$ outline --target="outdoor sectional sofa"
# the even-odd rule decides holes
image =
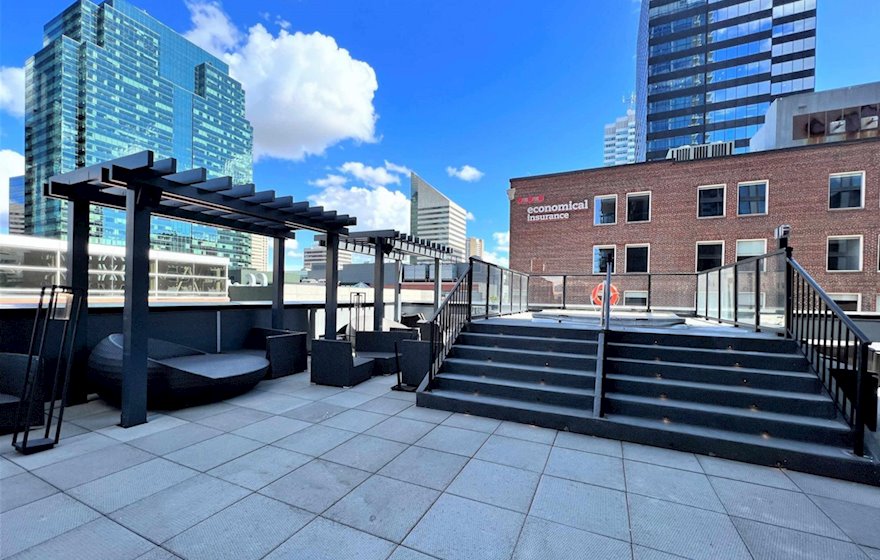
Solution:
[[[175,408],[222,400],[250,390],[265,376],[269,368],[269,361],[264,357],[246,354],[213,354],[167,341],[149,338],[147,371],[148,383],[148,406],[152,408]],[[109,336],[99,342],[90,355],[88,378],[91,385],[104,399],[112,403],[119,403],[121,399],[122,377],[123,335],[118,333]]]
[[[15,417],[18,412],[19,403],[27,369],[28,354],[0,353],[0,434],[6,434],[14,431]],[[42,426],[44,421],[42,401],[39,406],[33,408],[30,426]],[[35,372],[39,365],[39,358],[35,358],[32,367]]]

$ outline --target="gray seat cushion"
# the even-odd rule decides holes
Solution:
[[[245,375],[268,368],[269,361],[262,357],[240,354],[203,354],[205,355],[185,356],[156,361],[166,366],[212,379],[220,379]]]

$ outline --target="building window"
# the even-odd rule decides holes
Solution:
[[[833,237],[828,237],[827,246],[827,272],[857,272],[862,270],[862,236],[837,236]]]
[[[627,245],[625,248],[626,255],[625,270],[626,273],[645,273],[649,272],[649,245]]]
[[[626,195],[627,199],[627,222],[649,222],[651,218],[651,192],[644,193],[630,193]]]
[[[864,172],[857,173],[848,173],[831,175],[829,178],[829,209],[839,209],[864,208]]]
[[[723,217],[725,214],[725,185],[716,185],[714,186],[706,186],[698,188],[698,218],[704,218]]]
[[[767,244],[766,239],[755,239],[753,240],[737,240],[736,245],[736,261],[738,262],[745,259],[766,254]]]
[[[647,307],[647,303],[648,291],[624,291],[624,299],[623,303],[625,307]]]
[[[760,215],[767,214],[767,197],[768,183],[765,181],[758,182],[742,183],[738,185],[738,215]]]
[[[593,246],[593,274],[603,274],[607,272],[609,264],[611,265],[611,272],[614,273],[615,269],[614,264],[616,253],[616,247],[612,245],[610,246]]]
[[[715,241],[711,242],[698,242],[696,248],[696,271],[699,272],[722,266],[723,262],[724,249],[724,245],[723,241]]]
[[[611,225],[616,223],[616,209],[617,195],[608,195],[606,196],[599,196],[595,197],[594,206],[594,225]]]
[[[857,293],[831,293],[828,294],[835,303],[845,312],[857,312],[861,310],[861,295]]]

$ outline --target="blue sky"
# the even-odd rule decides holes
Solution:
[[[336,203],[368,225],[405,225],[403,195],[409,195],[408,179],[400,168],[412,169],[471,212],[468,235],[484,238],[490,251],[503,260],[508,226],[507,182],[510,177],[601,166],[602,127],[627,109],[622,100],[633,90],[638,2],[631,0],[558,0],[550,4],[543,2],[404,1],[262,0],[258,2],[186,3],[181,0],[132,0],[137,5],[181,33],[197,31],[193,39],[225,56],[238,57],[238,71],[261,98],[252,118],[259,136],[255,180],[259,188],[320,202]],[[817,90],[880,79],[876,38],[862,23],[880,21],[880,3],[876,0],[821,0],[819,8]],[[36,2],[3,2],[0,14],[0,67],[17,68],[40,47],[42,25],[71,2],[43,0]],[[7,110],[0,112],[0,149],[23,153],[23,119]],[[257,52],[276,57],[273,73],[288,77],[281,83],[256,73]],[[6,71],[0,89],[0,109],[10,104],[4,92],[16,86]],[[464,181],[446,170],[467,165],[479,170]],[[300,102],[304,84],[316,84],[312,101]],[[272,99],[283,85],[290,85],[287,99]],[[305,70],[294,68],[297,55],[310,62]],[[303,235],[295,256],[311,239]]]

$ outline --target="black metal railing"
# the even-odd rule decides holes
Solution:
[[[867,370],[869,348],[871,341],[805,270],[790,256],[786,260],[787,268],[786,281],[789,304],[786,310],[786,333],[796,341],[853,431],[855,455],[864,455],[864,429],[877,430],[877,389],[876,382]]]
[[[472,257],[470,261],[471,282],[469,291],[470,299],[471,317],[476,318],[494,317],[528,311],[529,285],[529,275],[516,271]]]
[[[432,382],[453,344],[464,326],[470,319],[470,280],[472,271],[470,267],[458,279],[429,320],[431,343],[431,365],[426,377],[428,383]]]
[[[613,305],[615,309],[642,310],[649,311],[662,309],[668,311],[692,313],[694,308],[694,273],[623,273],[613,272],[612,283],[619,292],[619,301]],[[595,309],[598,305],[593,299],[593,289],[604,281],[605,273],[600,274],[533,274],[529,276],[528,306],[532,309],[566,309],[589,308]]]
[[[786,305],[787,249],[781,249],[762,255],[743,259],[733,263],[696,273],[696,291],[695,316],[751,329],[785,332]]]

